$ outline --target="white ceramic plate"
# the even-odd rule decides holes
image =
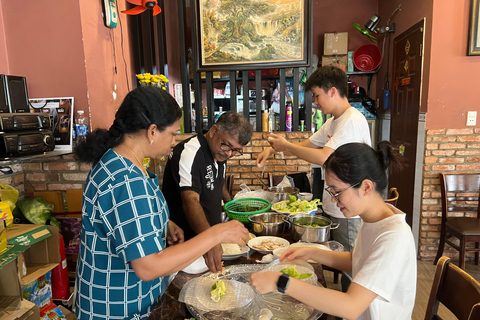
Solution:
[[[239,247],[237,244],[238,249],[239,250],[232,254],[226,254],[222,255],[222,260],[233,260],[238,258],[251,249],[247,246],[243,247]],[[222,247],[225,252],[225,246],[226,248],[225,244],[222,244]]]
[[[276,243],[282,247],[287,248],[289,245],[289,241],[285,239],[279,237],[269,236],[259,236],[248,241],[247,245],[254,250],[263,254],[267,254],[272,252],[275,248],[270,250],[258,248],[258,246],[265,242],[269,242],[271,241]]]
[[[294,212],[278,210],[274,208],[274,205],[281,202],[287,202],[285,201],[282,201],[272,204],[271,210],[275,211],[275,212],[284,214],[288,215],[293,214],[291,215],[300,214],[310,214],[314,215],[317,210],[318,209],[309,210],[311,211],[301,212]]]

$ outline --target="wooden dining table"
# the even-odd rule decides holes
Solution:
[[[184,303],[178,301],[180,292],[184,285],[190,280],[200,276],[203,274],[189,274],[180,270],[168,287],[165,293],[159,300],[149,317],[148,320],[158,319],[179,320],[189,319],[193,317]],[[263,255],[250,249],[250,254],[245,254],[234,260],[225,260],[224,265],[226,266],[257,263],[256,260],[261,260]],[[318,282],[323,286],[326,287],[326,283],[323,271],[322,265],[317,263],[312,265],[318,278]],[[333,320],[336,318],[330,315],[324,314],[318,319],[323,320]]]

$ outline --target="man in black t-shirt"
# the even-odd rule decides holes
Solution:
[[[186,241],[191,238],[221,221],[222,206],[221,201],[228,202],[231,198],[225,186],[226,162],[230,157],[242,154],[242,148],[250,141],[252,134],[252,126],[242,115],[232,112],[226,112],[221,115],[218,120],[205,135],[200,133],[179,143],[173,150],[169,157],[165,170],[162,187],[162,191],[168,204],[170,213],[170,219],[183,229]],[[219,244],[204,255],[207,266],[213,272],[221,271],[221,264],[222,248]]]

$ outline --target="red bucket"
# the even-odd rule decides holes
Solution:
[[[359,47],[353,54],[353,58],[354,64],[357,69],[361,71],[370,71],[374,70],[381,64],[382,60],[382,55],[380,50],[377,45],[371,44],[366,44]]]

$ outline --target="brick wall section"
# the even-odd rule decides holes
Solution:
[[[276,154],[268,160],[265,169],[256,167],[256,160],[259,153],[265,148],[269,146],[267,141],[268,133],[254,132],[251,140],[243,149],[243,155],[229,159],[227,163],[227,174],[233,174],[234,178],[234,194],[240,190],[240,185],[244,183],[253,190],[261,189],[263,187],[262,182],[268,186],[268,174],[283,175],[291,173],[306,172],[311,173],[311,164],[294,156],[286,156],[282,159],[281,154]],[[310,137],[312,132],[278,132],[278,134],[284,137],[289,141],[293,142],[297,141],[301,141]],[[176,137],[177,142],[181,141],[191,136],[191,134],[181,134]]]
[[[470,173],[476,173],[480,172],[480,128],[466,128],[464,129],[453,129],[427,130],[426,137],[425,153],[423,177],[423,181],[419,246],[419,257],[423,260],[433,260],[436,255],[439,241],[441,218],[441,196],[439,174],[441,172]],[[449,245],[445,245],[444,255],[450,256],[458,259],[458,252],[450,247]],[[471,260],[472,255],[467,255]]]

